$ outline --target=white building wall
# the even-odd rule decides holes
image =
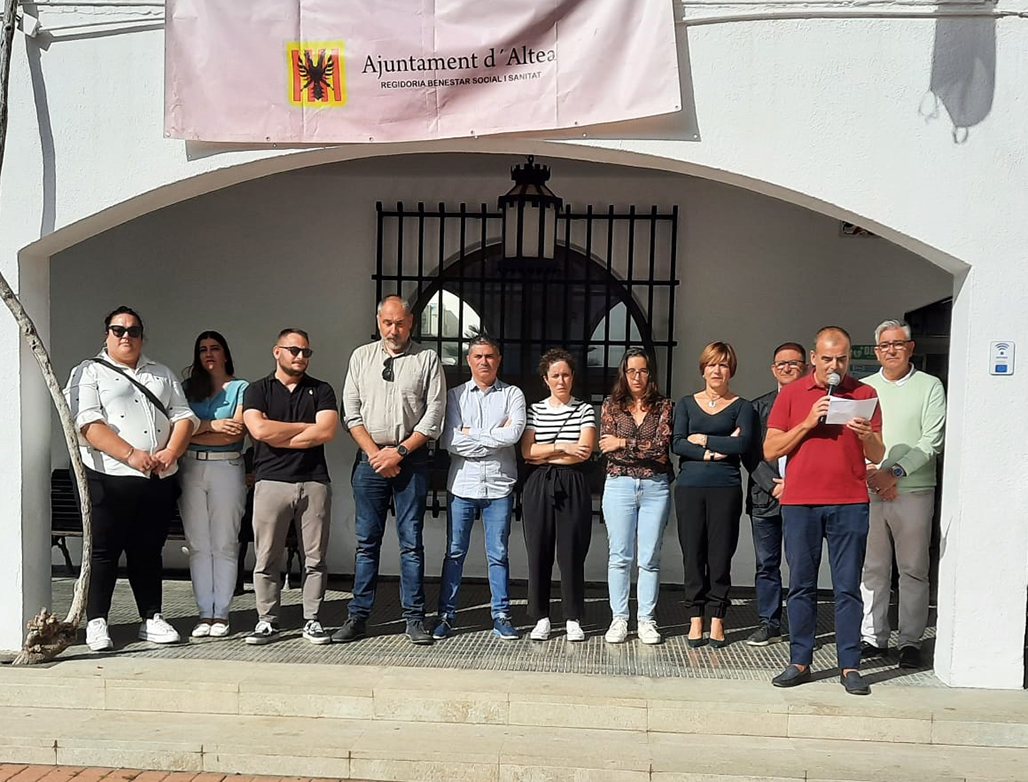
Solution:
[[[1019,688],[1024,678],[1025,595],[1028,590],[1028,528],[1023,517],[1028,491],[1021,477],[1028,466],[1022,440],[1028,412],[1016,402],[1028,393],[1023,370],[1006,379],[988,375],[986,354],[990,339],[1028,339],[1022,303],[1028,280],[1020,215],[1028,212],[1028,112],[1022,94],[1028,67],[1028,4],[1023,0],[934,6],[917,1],[878,3],[873,9],[843,3],[677,4],[684,109],[681,115],[542,139],[492,138],[380,147],[358,145],[320,150],[243,149],[176,142],[161,138],[162,42],[158,9],[38,7],[45,28],[110,19],[114,26],[55,32],[27,45],[18,37],[11,77],[11,124],[0,199],[0,268],[18,281],[41,322],[49,319],[44,272],[37,269],[50,255],[123,220],[196,194],[280,170],[357,157],[423,151],[474,151],[576,158],[691,174],[744,187],[857,222],[959,275],[954,312],[960,329],[951,354],[951,420],[945,491],[937,669],[947,683]],[[8,369],[8,381],[0,391],[0,474],[12,489],[0,496],[0,516],[28,524],[45,517],[45,464],[49,440],[38,388],[9,319],[0,332],[0,358]],[[33,553],[45,535],[11,522],[0,527],[0,649],[19,645],[24,622],[48,592],[45,557]],[[819,286],[820,296],[842,305],[856,290]],[[890,280],[861,280],[870,293],[888,291]],[[132,15],[144,21],[127,32],[122,21]]]
[[[316,353],[309,371],[340,389],[350,352],[374,331],[376,228],[375,202],[458,206],[462,201],[475,210],[508,189],[510,156],[437,155],[381,159],[332,165],[272,176],[202,196],[141,217],[55,255],[51,264],[51,304],[63,316],[53,324],[52,355],[62,377],[100,345],[103,314],[124,302],[139,310],[148,324],[147,354],[180,370],[190,363],[194,335],[211,327],[230,340],[238,374],[255,379],[274,368],[269,349],[279,329],[294,325],[310,331]],[[673,390],[676,398],[702,386],[696,362],[703,345],[718,338],[734,343],[742,361],[734,388],[750,399],[771,388],[770,350],[787,339],[808,344],[817,327],[837,322],[852,330],[856,342],[870,343],[876,323],[952,294],[952,275],[883,239],[842,237],[836,220],[796,206],[707,180],[615,166],[556,161],[550,186],[579,212],[591,203],[597,210],[680,206],[677,301]],[[354,443],[342,432],[327,448],[335,484],[334,519],[328,566],[333,573],[353,573],[354,511],[348,477],[354,454]],[[427,522],[427,574],[437,576],[446,537],[443,517]],[[674,523],[669,525],[662,575],[664,582],[680,583],[684,573]],[[754,565],[746,518],[732,579],[739,585],[752,585]],[[597,522],[586,577],[600,582],[606,579],[606,535]],[[512,576],[528,577],[519,528],[512,543]],[[840,299],[820,296],[826,271],[853,293]],[[381,560],[384,573],[397,574],[399,565],[393,530]],[[477,543],[465,566],[468,576],[486,576],[485,557]],[[67,465],[56,422],[51,440],[56,464]],[[860,280],[889,278],[886,292],[861,286]],[[408,272],[417,260],[410,236],[405,243]],[[524,389],[531,400],[543,397],[541,385]],[[429,249],[438,240],[427,235]]]

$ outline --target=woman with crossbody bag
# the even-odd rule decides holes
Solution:
[[[191,408],[200,420],[182,460],[180,510],[189,551],[190,572],[199,618],[191,633],[192,637],[223,637],[229,634],[229,617],[238,568],[238,538],[246,500],[246,485],[243,448],[246,431],[242,421],[242,400],[248,381],[234,378],[234,365],[227,340],[217,331],[204,331],[195,339],[192,364],[187,371],[184,389]]]
[[[140,639],[158,643],[178,643],[180,634],[162,617],[163,548],[178,495],[176,468],[198,421],[188,405],[177,377],[168,367],[152,361],[142,353],[143,323],[138,313],[127,307],[120,307],[105,317],[105,346],[99,354],[73,368],[65,393],[80,436],[80,451],[87,470],[93,525],[92,575],[87,598],[86,644],[95,652],[113,648],[107,621],[122,551],[126,556],[128,578],[142,621],[138,634]]]
[[[522,498],[524,531],[528,556],[528,615],[536,624],[530,634],[531,640],[547,640],[551,631],[549,612],[551,576],[555,550],[561,575],[561,590],[567,641],[574,642],[586,640],[581,624],[584,612],[584,565],[591,538],[592,520],[592,496],[584,464],[591,456],[596,443],[596,418],[592,405],[571,396],[575,363],[571,353],[555,348],[544,354],[540,360],[539,373],[550,391],[550,397],[530,406],[521,448],[525,462],[537,466],[526,482]]]

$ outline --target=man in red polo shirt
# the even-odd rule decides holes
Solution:
[[[884,455],[880,407],[876,407],[871,419],[853,418],[845,424],[820,423],[829,406],[829,376],[835,372],[842,378],[832,395],[849,399],[877,398],[875,390],[847,375],[851,349],[849,334],[842,328],[831,326],[818,330],[811,355],[812,373],[782,388],[768,417],[763,456],[770,462],[787,456],[781,505],[785,553],[791,574],[787,605],[790,628],[790,665],[771,681],[777,687],[791,687],[810,680],[815,633],[818,577],[823,539],[827,539],[835,602],[837,655],[842,685],[851,694],[869,694],[870,689],[858,672],[861,654],[860,632],[863,610],[860,585],[869,520],[865,462],[879,463]]]

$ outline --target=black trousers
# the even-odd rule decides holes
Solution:
[[[119,558],[125,552],[128,577],[141,619],[148,619],[162,610],[162,552],[178,495],[177,477],[161,479],[108,475],[88,470],[93,530],[92,572],[87,600],[87,619],[107,618],[117,577]]]
[[[528,616],[533,622],[549,616],[550,590],[555,549],[560,572],[562,604],[565,620],[582,620],[584,613],[584,564],[591,540],[592,522],[592,497],[587,477],[583,471],[570,466],[544,465],[533,472],[527,481],[523,493],[523,523],[528,559]]]
[[[731,562],[737,546],[742,505],[741,486],[708,488],[675,486],[675,500],[679,539],[683,554],[685,597],[685,606],[690,617],[703,617],[707,603],[711,608],[711,616],[723,618],[727,613],[731,583]]]

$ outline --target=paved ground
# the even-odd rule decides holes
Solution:
[[[212,773],[141,771],[137,769],[36,765],[0,764],[0,782],[221,782],[225,780],[229,782],[334,782],[336,780],[290,777],[228,775]]]
[[[232,610],[233,635],[223,639],[200,639],[163,647],[135,640],[139,621],[127,582],[119,580],[110,619],[117,655],[138,657],[413,667],[748,680],[768,680],[788,662],[788,643],[754,649],[743,642],[758,624],[752,597],[735,598],[726,621],[730,645],[723,649],[690,649],[686,643],[687,623],[680,592],[667,587],[662,591],[657,619],[666,640],[659,646],[644,646],[633,636],[623,645],[607,645],[602,637],[610,618],[605,586],[593,586],[587,590],[586,643],[570,644],[564,639],[557,602],[554,606],[555,633],[548,642],[504,641],[492,636],[487,584],[467,583],[462,587],[457,635],[430,647],[413,647],[402,634],[397,582],[388,579],[381,582],[376,607],[369,623],[369,637],[353,644],[314,647],[300,637],[301,614],[299,589],[284,590],[283,640],[261,647],[247,646],[241,639],[256,621],[252,591],[237,597]],[[197,617],[189,581],[169,580],[165,582],[165,614],[186,639]],[[930,670],[899,671],[894,656],[864,665],[871,683],[944,687]],[[829,678],[836,672],[832,601],[824,597],[819,608],[818,640],[821,645],[815,654],[814,670],[824,672],[819,678]],[[345,619],[349,582],[333,582],[321,616],[326,626],[336,627]],[[55,610],[62,614],[70,603],[73,579],[58,577],[53,582]],[[524,598],[513,600],[514,619],[525,632]],[[83,644],[68,649],[61,658],[94,656]],[[934,643],[934,625],[925,646],[925,659],[930,662]],[[434,605],[438,586],[428,584],[428,605]],[[512,589],[515,599],[525,594],[523,584]]]

